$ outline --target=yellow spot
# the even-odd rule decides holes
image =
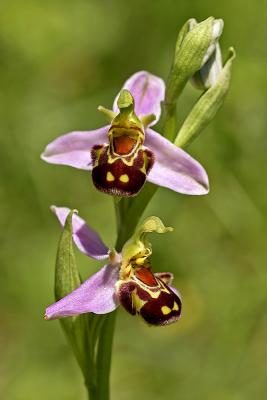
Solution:
[[[144,262],[146,258],[147,257],[141,257],[137,259],[136,258],[135,262],[137,265],[141,265],[145,263]]]
[[[121,182],[126,183],[129,181],[129,176],[126,174],[124,174],[120,176],[119,179]]]
[[[172,310],[167,306],[162,306],[161,309],[162,313],[165,315],[169,314]]]
[[[179,307],[178,309],[178,305],[175,301],[172,309],[172,310],[177,311],[178,311]]]
[[[132,304],[134,309],[135,307],[135,310],[139,313],[141,309],[141,308],[148,302],[141,299],[140,298],[137,293],[137,289],[135,289],[132,293]]]
[[[110,171],[108,171],[106,176],[106,180],[109,182],[111,182],[115,180],[115,178]]]

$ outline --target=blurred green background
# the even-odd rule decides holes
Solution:
[[[48,323],[42,319],[45,306],[53,301],[54,262],[60,230],[57,222],[49,210],[49,204],[64,205],[79,209],[81,215],[100,232],[108,245],[113,245],[115,240],[115,220],[111,198],[95,191],[88,172],[46,164],[38,158],[45,145],[59,135],[74,130],[86,130],[100,127],[104,121],[96,109],[99,104],[110,106],[122,84],[133,72],[144,69],[167,78],[178,30],[189,17],[196,17],[199,21],[211,15],[225,19],[225,28],[221,43],[224,55],[230,45],[235,46],[237,53],[230,92],[221,111],[199,139],[189,148],[189,152],[203,164],[209,173],[211,188],[209,196],[197,197],[182,196],[165,189],[158,190],[145,215],[158,214],[165,223],[174,226],[175,233],[151,238],[154,246],[153,267],[155,271],[172,271],[184,301],[183,317],[179,323],[163,328],[150,328],[121,309],[118,314],[111,381],[113,400],[147,399],[224,400],[263,399],[267,393],[266,334],[267,329],[266,234],[267,189],[266,184],[267,116],[266,112],[267,96],[267,3],[263,0],[244,3],[240,0],[217,2],[209,0],[198,1],[156,0],[152,1],[60,0],[13,0],[0,3],[0,161],[1,236],[0,274],[0,398],[5,400],[86,399],[81,376],[57,321]],[[181,121],[200,93],[188,85],[179,104],[179,117]],[[85,278],[100,265],[77,253],[78,261]]]

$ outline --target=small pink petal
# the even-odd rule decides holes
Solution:
[[[88,226],[84,220],[74,213],[72,217],[73,237],[74,242],[80,251],[92,258],[98,260],[106,259],[110,256],[108,255],[109,250],[102,241],[98,234],[92,229]],[[61,207],[51,206],[51,209],[56,216],[59,220],[62,227],[64,226],[67,217],[71,209],[65,207]]]
[[[117,282],[119,275],[119,268],[106,265],[82,284],[82,285],[69,294],[46,309],[45,319],[49,320],[54,319],[92,312],[96,314],[103,314],[108,313],[116,309],[118,303],[115,291],[115,283]]]
[[[187,153],[156,132],[151,129],[146,129],[145,144],[155,155],[155,163],[147,177],[148,181],[160,186],[166,187],[180,193],[192,195],[201,195],[209,193],[209,183],[207,174],[203,167]]]
[[[48,163],[66,165],[85,170],[91,170],[92,168],[91,150],[94,145],[103,144],[108,142],[108,132],[109,126],[90,131],[80,131],[68,133],[57,138],[54,141],[47,145],[41,156],[42,159]]]
[[[129,90],[134,98],[135,102],[135,111],[138,117],[150,114],[154,114],[156,118],[150,125],[156,124],[160,117],[161,113],[161,103],[164,99],[165,93],[165,85],[164,81],[160,78],[145,71],[140,71],[131,76],[125,83],[122,88]],[[115,112],[118,112],[117,102],[119,93],[114,102],[113,108]]]

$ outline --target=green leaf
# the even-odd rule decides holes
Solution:
[[[90,332],[90,325],[93,316],[90,313],[77,316],[64,318],[60,319],[60,323],[70,343],[76,358],[85,378],[87,386],[94,386],[95,377],[94,370],[92,346]],[[67,216],[64,228],[59,242],[56,262],[55,277],[55,294],[56,300],[58,300],[65,296],[82,284],[77,266],[73,247],[72,232],[72,217],[75,210],[72,210]]]
[[[76,262],[75,256],[73,248],[72,237],[72,217],[75,210],[71,210],[67,217],[64,228],[59,242],[56,262],[55,277],[55,296],[57,301],[62,298],[81,285],[81,281],[77,267]]]

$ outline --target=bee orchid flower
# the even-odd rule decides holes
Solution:
[[[75,131],[59,137],[46,146],[41,158],[49,163],[66,165],[81,169],[92,171],[93,184],[101,191],[116,196],[134,196],[140,191],[146,181],[162,186],[183,194],[196,195],[206,194],[209,190],[209,184],[207,175],[203,167],[188,154],[151,128],[159,120],[161,112],[161,103],[164,99],[165,93],[165,84],[162,79],[145,71],[141,71],[136,73],[125,82],[123,88],[114,101],[113,110],[109,110],[102,107],[98,107],[108,119],[109,125],[90,131]]]
[[[120,303],[130,314],[141,316],[148,324],[158,326],[173,323],[179,319],[181,312],[181,302],[179,294],[171,285],[173,277],[171,273],[152,273],[151,269],[150,258],[152,251],[151,245],[147,239],[146,234],[150,232],[164,233],[173,229],[166,228],[158,217],[147,218],[123,247],[121,253],[108,249],[96,232],[89,227],[82,218],[73,213],[72,220],[72,229],[73,241],[81,252],[96,260],[108,259],[107,264],[83,283],[75,290],[46,309],[45,319],[49,320],[86,313],[104,314],[114,311]],[[63,227],[70,212],[69,208],[52,206],[51,208],[59,220]]]

